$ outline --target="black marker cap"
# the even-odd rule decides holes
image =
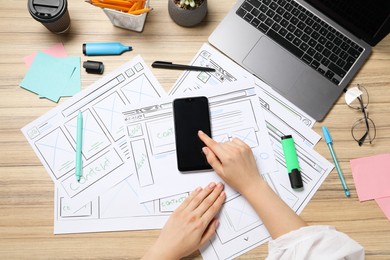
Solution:
[[[303,183],[301,173],[298,169],[293,169],[289,175],[290,183],[292,188],[295,189],[302,189],[303,187]]]
[[[88,60],[88,61],[83,62],[83,66],[86,70],[87,73],[98,74],[103,74],[104,70],[104,66],[102,62],[96,61],[92,61]]]

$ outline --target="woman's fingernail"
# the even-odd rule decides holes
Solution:
[[[198,187],[194,190],[197,192],[201,191],[203,189],[200,187]]]
[[[207,147],[203,147],[202,150],[205,155],[209,154],[208,153],[208,151]]]
[[[220,181],[217,185],[218,189],[219,188],[223,187],[223,183],[221,182]]]
[[[212,182],[208,185],[209,188],[213,188],[217,185],[213,182]]]

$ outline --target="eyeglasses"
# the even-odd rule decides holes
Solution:
[[[364,87],[357,84],[357,86],[351,88],[346,91],[345,98],[347,104],[350,108],[354,109],[363,113],[363,118],[356,121],[353,125],[351,129],[351,133],[355,141],[358,142],[358,145],[361,146],[367,141],[371,144],[374,139],[375,139],[376,135],[376,128],[374,123],[369,117],[367,109],[369,102],[369,96],[367,91]]]

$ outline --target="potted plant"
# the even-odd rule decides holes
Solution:
[[[207,0],[168,0],[168,8],[169,14],[172,20],[179,25],[187,27],[191,27],[196,25],[200,23],[205,17],[207,13]]]

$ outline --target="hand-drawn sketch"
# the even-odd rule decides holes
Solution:
[[[299,214],[310,200],[333,167],[330,163],[312,149],[321,137],[309,128],[316,122],[274,91],[266,84],[253,76],[236,64],[205,43],[192,61],[191,65],[212,67],[216,69],[216,73],[204,72],[184,72],[172,88],[169,95],[178,95],[182,93],[195,93],[199,90],[205,88],[225,88],[226,82],[239,82],[242,78],[254,80],[259,102],[263,111],[268,133],[268,137],[271,143],[278,167],[278,171],[270,173],[261,172],[262,176],[280,197],[295,211]],[[234,197],[229,197],[223,207],[220,214],[220,224],[217,230],[217,235],[202,250],[203,259],[231,259],[269,240],[269,234],[262,223],[246,200],[238,195]],[[294,191],[290,186],[282,149],[280,141],[281,136],[289,134],[293,135],[296,146],[304,184],[304,190],[300,192]],[[239,138],[246,138],[248,135],[242,134]]]
[[[208,44],[204,44],[195,56],[190,65],[199,66],[205,66],[213,68],[217,71],[213,72],[204,72],[188,71],[184,72],[171,89],[168,95],[174,95],[198,90],[206,86],[221,86],[222,83],[235,81],[241,79],[246,79],[255,80],[256,85],[260,91],[259,99],[263,107],[267,109],[276,117],[283,121],[284,120],[295,119],[294,123],[299,122],[304,125],[312,127],[316,121],[294,105],[272,89],[272,88],[257,78],[209,45]]]
[[[138,201],[139,191],[138,187],[133,185],[134,181],[130,180],[137,177],[133,174],[90,202],[80,208],[74,206],[71,200],[64,196],[60,189],[56,189],[55,200],[54,234],[59,234],[89,232],[101,232],[110,231],[133,230],[158,229],[162,228],[169,216],[182,202],[188,196],[188,192],[140,204]]]
[[[128,107],[124,113],[133,162],[136,169],[137,183],[140,188],[140,202],[145,202],[176,194],[191,191],[199,186],[204,186],[213,181],[221,181],[215,172],[210,171],[195,173],[182,173],[178,171],[176,161],[173,114],[172,105],[173,99],[180,96],[176,95],[175,97],[169,97],[151,101],[145,104],[140,104]],[[215,140],[228,140],[234,137],[239,137],[251,146],[260,169],[262,173],[270,173],[277,170],[274,157],[260,104],[257,97],[253,82],[245,81],[239,88],[234,81],[230,86],[226,85],[222,88],[210,88],[197,91],[196,95],[207,96],[209,101],[212,135]],[[235,194],[236,192],[226,187],[228,196]],[[181,96],[189,96],[187,93]]]
[[[22,131],[54,182],[57,188],[62,189],[62,195],[71,200],[74,207],[80,208],[94,199],[99,195],[128,177],[136,171],[129,162],[130,154],[121,112],[125,106],[131,103],[166,96],[165,92],[139,55],[131,61],[127,63],[60,105],[40,117],[24,127]],[[75,176],[76,115],[80,110],[83,115],[83,146],[82,150],[83,164],[83,175],[78,183]]]

